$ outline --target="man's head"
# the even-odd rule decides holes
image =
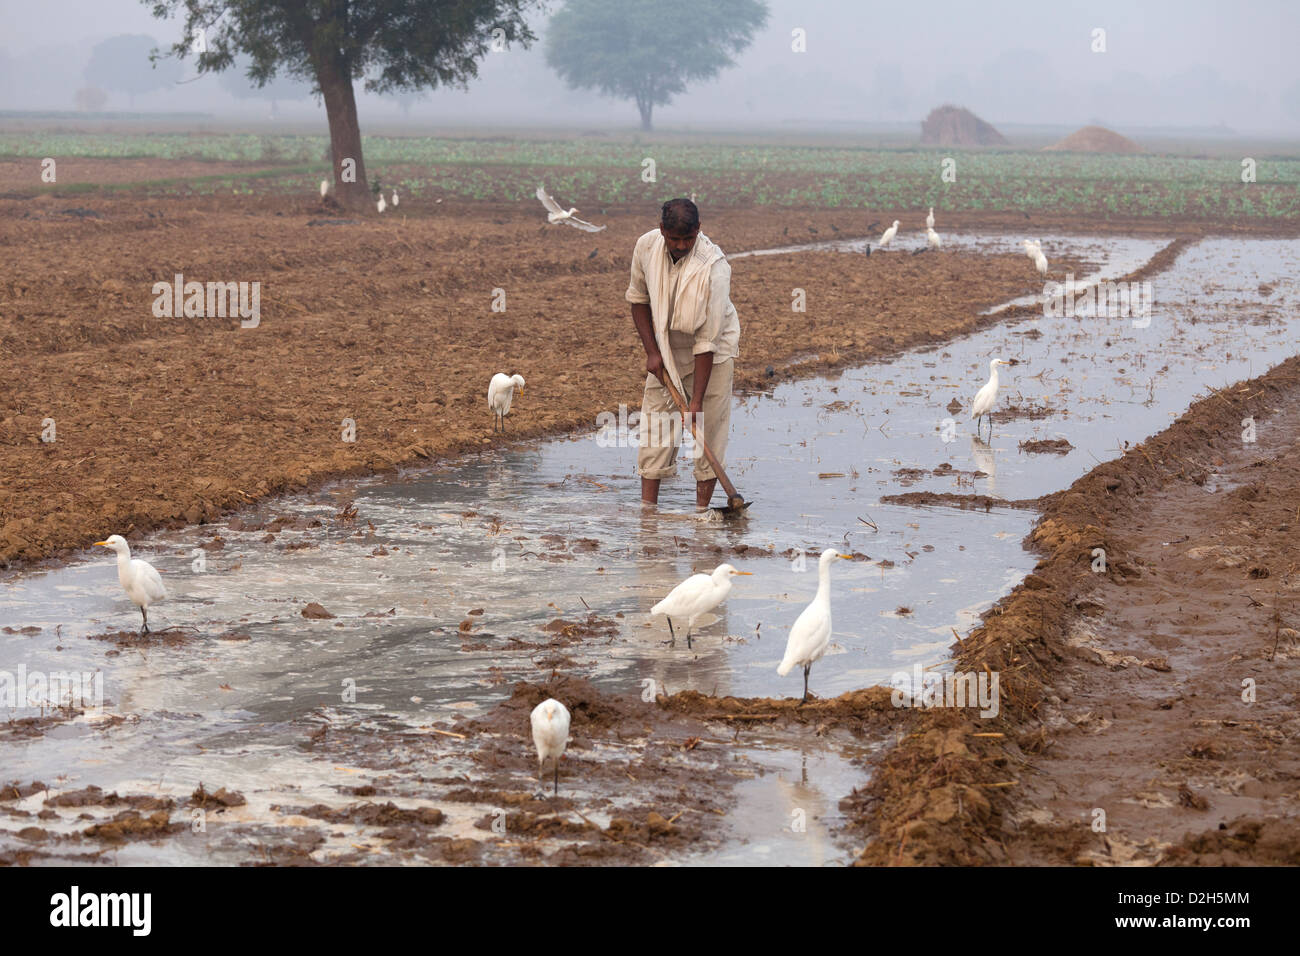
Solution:
[[[699,213],[695,203],[686,198],[675,198],[665,203],[662,208],[661,223],[660,229],[672,260],[676,262],[692,251],[699,232]]]

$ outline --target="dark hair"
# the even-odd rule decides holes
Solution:
[[[664,203],[662,208],[661,225],[667,232],[679,235],[694,233],[699,227],[699,213],[696,204],[687,198],[674,198]]]

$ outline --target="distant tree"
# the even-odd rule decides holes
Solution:
[[[760,0],[570,0],[550,18],[545,44],[546,63],[572,88],[595,89],[606,96],[634,100],[640,113],[642,130],[651,130],[653,107],[667,104],[691,82],[709,79],[734,63],[732,56],[745,49],[767,21],[768,7]]]
[[[183,36],[170,48],[170,57],[195,57],[199,74],[230,69],[239,53],[251,57],[248,79],[264,84],[281,72],[311,82],[325,103],[334,160],[335,196],[341,203],[359,209],[370,205],[353,83],[363,79],[366,91],[381,93],[454,85],[464,87],[477,73],[477,62],[494,46],[518,42],[527,47],[535,38],[524,19],[524,11],[538,4],[538,0],[142,0],[159,19],[184,14]],[[354,160],[355,181],[343,181],[343,162]]]
[[[411,108],[418,102],[426,98],[424,92],[403,92],[397,94],[394,98],[404,117],[409,118]]]
[[[97,87],[84,87],[77,90],[74,96],[74,100],[77,110],[81,112],[98,112],[102,110],[107,100],[107,94]]]
[[[277,102],[287,100],[301,100],[313,94],[313,87],[311,83],[286,74],[274,77],[261,85],[247,77],[253,64],[247,57],[241,57],[236,60],[235,68],[222,74],[220,81],[221,87],[239,100],[254,98],[271,101],[271,116],[278,115]]]
[[[1300,122],[1300,81],[1291,86],[1281,94],[1281,102],[1284,108],[1291,118]]]
[[[169,62],[161,64],[151,63],[151,53],[158,43],[153,37],[141,34],[114,36],[93,47],[90,59],[84,71],[84,76],[89,85],[108,90],[126,93],[132,110],[136,95],[171,86],[182,77],[179,63]]]

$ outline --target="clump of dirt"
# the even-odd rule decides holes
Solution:
[[[23,799],[34,794],[48,789],[44,784],[38,781],[34,781],[26,785],[22,785],[15,781],[0,787],[0,802],[18,800]]]
[[[1018,448],[1027,453],[1048,453],[1065,455],[1075,447],[1066,439],[1036,439],[1019,442]]]
[[[978,117],[967,109],[951,105],[943,105],[932,110],[922,123],[921,140],[922,145],[965,146],[984,146],[1007,145],[1008,141],[990,124]]]
[[[47,797],[45,804],[52,807],[116,806],[125,805],[138,810],[154,811],[172,809],[175,805],[174,800],[148,795],[128,795],[123,797],[114,792],[105,793],[99,786],[91,785],[83,789],[68,791]]]
[[[1250,865],[1277,866],[1300,866],[1300,823],[1293,819],[1262,819],[1251,817],[1239,817],[1215,830],[1199,833],[1189,833],[1181,843],[1171,848],[1162,862],[1177,866],[1211,866],[1216,867]]]
[[[1091,125],[1082,128],[1054,144],[1042,148],[1046,151],[1062,151],[1092,153],[1133,154],[1144,152],[1140,146],[1126,137],[1100,126]]]
[[[938,505],[958,508],[964,510],[980,510],[988,512],[997,507],[1006,507],[1030,510],[1036,510],[1040,504],[1040,499],[1004,499],[982,494],[939,493],[926,491],[883,495],[880,502],[913,506]]]
[[[339,808],[332,808],[322,804],[301,808],[271,807],[278,811],[336,823],[346,822],[360,825],[386,827],[439,826],[445,819],[441,810],[430,807],[407,809],[400,808],[391,802],[381,804],[361,803]]]
[[[146,839],[156,839],[176,833],[186,828],[180,823],[172,823],[168,811],[160,810],[146,816],[135,810],[127,810],[118,814],[107,822],[90,826],[84,831],[85,837],[112,842]]]
[[[111,643],[120,648],[165,647],[174,648],[186,646],[194,641],[194,636],[179,628],[166,628],[145,633],[129,630],[112,631],[99,634],[88,635],[86,639]]]
[[[1043,405],[1013,405],[1006,406],[991,413],[992,419],[999,422],[1005,422],[1017,419],[1028,419],[1035,420],[1049,417],[1057,414],[1057,410],[1049,406]]]
[[[835,698],[821,699],[811,696],[807,703],[796,697],[779,699],[759,698],[716,697],[689,690],[657,698],[658,706],[671,713],[691,716],[701,720],[721,722],[733,727],[780,722],[811,724],[818,727],[844,727],[858,733],[879,732],[899,719],[900,709],[893,705],[891,689],[878,686],[845,693]]]
[[[236,791],[227,790],[224,786],[211,793],[206,791],[201,781],[198,787],[189,798],[189,805],[194,807],[223,809],[245,805],[246,801],[243,795]]]
[[[615,696],[601,692],[587,680],[575,677],[558,676],[543,684],[520,682],[515,684],[511,696],[482,718],[458,722],[454,729],[463,733],[488,732],[519,735],[530,733],[530,714],[534,708],[548,698],[558,699],[570,712],[572,732],[586,734],[607,731],[626,726],[645,727],[649,709],[638,695]]]
[[[595,612],[590,612],[583,621],[571,621],[561,618],[554,619],[542,627],[545,632],[557,635],[573,641],[578,641],[590,638],[611,637],[618,633],[619,625],[615,620],[598,616]]]

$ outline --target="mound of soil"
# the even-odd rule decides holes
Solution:
[[[922,124],[921,143],[925,145],[964,146],[980,146],[1007,145],[1008,141],[991,125],[964,108],[948,105],[943,105],[931,111]]]
[[[1001,713],[988,721],[956,708],[908,712],[907,736],[875,766],[871,782],[845,804],[869,842],[858,864],[980,864],[1057,865],[1294,863],[1294,780],[1300,768],[1295,746],[1300,730],[1290,693],[1245,701],[1237,687],[1243,677],[1291,688],[1300,674],[1300,632],[1296,625],[1293,532],[1300,489],[1300,451],[1291,439],[1300,423],[1300,358],[1293,358],[1259,378],[1211,393],[1169,428],[1043,500],[1043,515],[1030,540],[1045,557],[1019,587],[983,615],[983,623],[955,646],[954,670],[1001,673]],[[1240,421],[1249,415],[1268,426],[1253,445],[1239,441]],[[1206,487],[1212,470],[1233,492]],[[1105,811],[1105,830],[1091,829],[1098,809]]]
[[[1112,131],[1098,126],[1086,126],[1056,143],[1043,148],[1046,151],[1058,151],[1121,154],[1134,154],[1143,152],[1142,148],[1130,139]]]

